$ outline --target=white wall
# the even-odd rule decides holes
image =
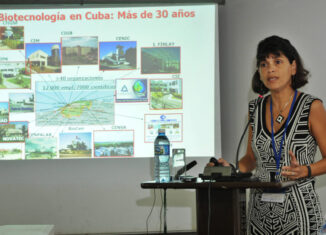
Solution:
[[[1,161],[0,166],[0,225],[7,224],[54,224],[56,233],[67,234],[96,233],[141,232],[146,231],[145,221],[153,202],[153,190],[140,189],[140,183],[153,178],[151,168],[153,159],[144,158],[140,159],[113,159],[55,160],[17,161]],[[191,190],[167,190],[168,206],[168,229],[175,230],[195,230],[196,219],[195,214],[195,192]],[[150,230],[159,230],[159,214],[161,202],[160,192],[156,189],[156,206],[150,220]],[[197,172],[192,171],[193,175],[197,175],[203,168],[207,160],[198,160]]]
[[[153,191],[140,189],[141,182],[152,178],[152,159],[100,159],[88,160],[63,160],[11,161],[0,162],[0,224],[55,224],[56,232],[70,234],[78,233],[125,232],[138,232],[146,230],[145,223],[153,201]],[[288,38],[296,46],[312,76],[310,82],[304,90],[326,100],[324,72],[326,49],[324,45],[326,34],[324,27],[326,20],[324,13],[326,6],[326,1],[322,0],[307,1],[300,0],[226,0],[226,5],[219,7],[219,16],[220,32],[219,43],[220,47],[222,140],[223,157],[233,161],[236,150],[236,145],[246,122],[247,108],[248,101],[257,96],[250,91],[250,84],[254,66],[254,59],[257,43],[265,37],[275,34]],[[168,230],[196,230],[195,205],[195,194],[193,190],[168,190]],[[157,192],[156,206],[150,221],[150,230],[159,230],[159,213],[161,198]],[[318,189],[323,206],[326,210],[326,176],[318,177]],[[196,159],[200,164],[189,172],[193,175],[198,175],[202,170],[207,159]],[[244,142],[242,151],[246,149]]]

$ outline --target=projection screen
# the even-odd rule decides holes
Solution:
[[[153,157],[153,143],[159,128],[164,128],[173,148],[185,148],[188,156],[213,156],[220,151],[220,129],[219,104],[219,91],[217,35],[217,6],[213,4],[200,5],[111,7],[107,6],[93,7],[84,6],[77,7],[26,9],[18,8],[0,9],[0,159],[54,159],[79,158],[144,157]]]

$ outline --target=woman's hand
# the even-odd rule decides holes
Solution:
[[[281,175],[286,177],[292,180],[297,180],[295,179],[303,178],[308,176],[308,170],[307,166],[301,165],[300,166],[295,156],[292,151],[289,151],[290,156],[291,158],[291,162],[290,166],[286,166],[282,167],[282,170]]]
[[[221,158],[219,158],[218,160],[217,158],[217,163],[222,166],[230,166],[230,165],[225,159]],[[210,162],[205,165],[209,167],[215,166],[215,163],[212,161],[210,161]]]
[[[219,158],[218,161],[219,164],[223,166],[230,166],[230,162],[229,164],[225,159],[221,158]]]

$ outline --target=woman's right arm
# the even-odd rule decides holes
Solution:
[[[253,153],[251,145],[252,137],[252,128],[250,125],[249,130],[248,137],[247,150],[245,156],[243,156],[239,162],[239,170],[242,172],[250,172],[255,169],[256,165],[256,160]]]

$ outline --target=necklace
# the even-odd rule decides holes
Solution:
[[[278,170],[275,175],[279,175],[280,173],[279,171],[280,167],[280,161],[282,153],[282,148],[287,130],[288,126],[291,116],[295,103],[295,102],[297,95],[297,90],[295,90],[294,96],[289,112],[288,116],[285,123],[284,130],[282,137],[281,142],[279,146],[279,150],[277,153],[276,148],[275,140],[273,122],[274,124],[273,118],[271,118],[271,133],[272,145],[275,158],[276,162],[276,166]],[[271,117],[273,117],[272,103],[272,99],[271,101],[270,110]]]
[[[284,119],[284,115],[283,117],[282,113],[287,106],[291,100],[293,96],[293,93],[287,103],[285,103],[283,107],[281,109],[275,121],[280,124],[281,124]]]

